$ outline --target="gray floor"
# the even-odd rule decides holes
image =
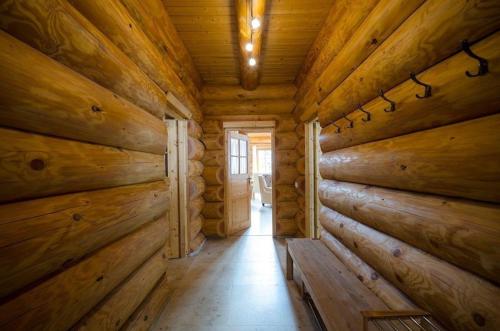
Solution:
[[[294,282],[286,280],[284,271],[285,251],[283,239],[275,239],[271,236],[261,234],[270,232],[270,226],[265,223],[252,223],[252,228],[258,224],[258,229],[249,229],[244,235],[231,237],[221,240],[209,240],[199,255],[179,260],[174,260],[170,263],[168,275],[172,285],[169,301],[153,330],[225,331],[274,330],[278,331],[307,330],[316,330],[313,317],[307,306],[302,300]],[[267,210],[263,210],[258,216],[264,215],[263,219],[267,218]]]
[[[255,200],[251,200],[251,227],[240,234],[242,235],[272,235],[272,206],[268,205],[262,206],[258,194]]]

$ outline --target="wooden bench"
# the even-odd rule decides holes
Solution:
[[[359,331],[365,329],[363,313],[374,311],[389,311],[388,307],[353,274],[343,264],[320,240],[302,239],[287,239],[287,279],[293,279],[294,268],[298,271],[304,295],[310,297],[314,304],[314,308],[321,319],[324,328],[328,330],[354,330]]]

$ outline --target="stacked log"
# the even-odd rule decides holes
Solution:
[[[206,187],[206,181],[203,177],[206,169],[202,161],[205,151],[205,147],[201,140],[203,137],[203,131],[200,125],[196,121],[191,119],[187,122],[188,134],[188,157],[189,161],[188,166],[188,199],[188,223],[189,243],[190,251],[194,252],[198,250],[204,241],[199,235],[201,230],[201,225],[203,221],[203,217],[201,213],[204,207],[204,201],[203,197]]]
[[[295,146],[295,150],[299,157],[295,163],[295,167],[297,174],[297,176],[293,183],[298,194],[296,204],[298,208],[298,211],[295,217],[295,219],[299,232],[304,236],[306,233],[305,203],[305,156],[305,127],[303,123],[300,125],[298,125],[295,131],[297,136],[299,137]],[[302,183],[302,186],[299,184]]]
[[[224,214],[224,175],[225,161],[224,146],[225,142],[222,121],[216,120],[206,120],[202,123],[203,133],[203,142],[206,148],[206,152],[202,161],[205,167],[202,175],[207,184],[206,191],[204,197],[207,202],[203,210],[204,220],[202,230],[205,236],[221,237],[225,237]]]
[[[283,236],[292,236],[296,234],[297,228],[295,219],[298,211],[296,200],[297,196],[294,187],[294,183],[298,175],[296,167],[296,162],[299,157],[295,148],[299,140],[296,130],[297,124],[293,117],[279,119],[276,123],[275,136],[276,173],[274,174],[273,189],[276,190],[276,200],[275,204],[276,212],[276,234]]]
[[[323,206],[320,216],[320,220],[323,227],[337,238],[347,247],[380,273],[385,278],[389,280],[421,307],[436,316],[447,327],[454,330],[493,329],[500,324],[500,314],[496,306],[500,292],[500,288],[487,281],[400,241],[364,225]]]

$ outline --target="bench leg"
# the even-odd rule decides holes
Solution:
[[[287,280],[293,280],[293,259],[292,259],[290,254],[289,253],[288,248],[287,246],[286,257],[286,276]]]

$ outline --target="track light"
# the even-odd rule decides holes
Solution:
[[[247,42],[249,43],[246,43],[245,47],[246,51],[250,52],[253,51],[253,44],[251,42]]]
[[[257,18],[253,18],[251,21],[251,26],[253,30],[258,29],[261,25],[261,23],[259,19]]]
[[[253,57],[249,59],[249,65],[251,66],[255,66],[256,64],[256,62],[255,57],[254,59]]]

